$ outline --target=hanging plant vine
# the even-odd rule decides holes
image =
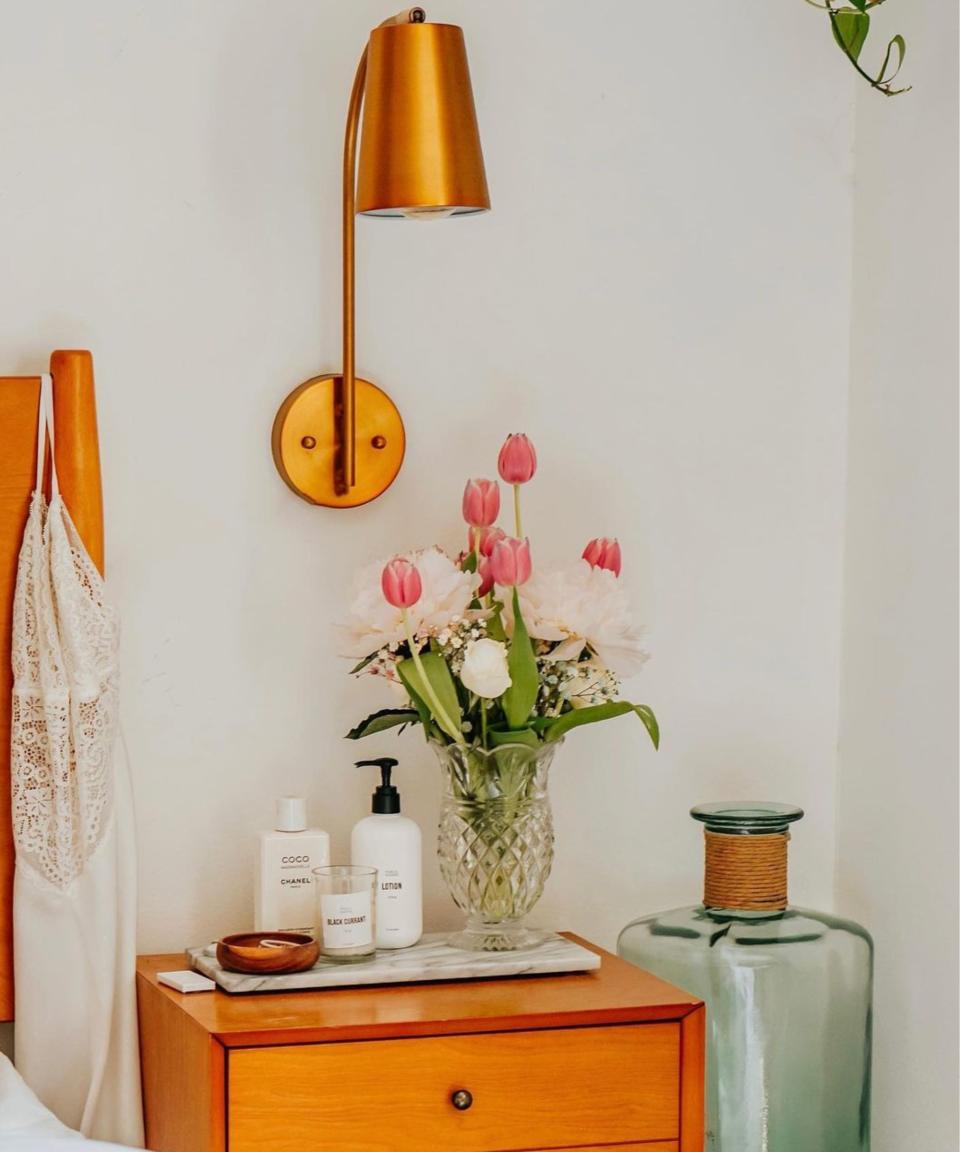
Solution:
[[[882,4],[886,0],[849,0],[853,7],[836,7],[833,1],[805,0],[811,5],[828,13],[834,39],[859,75],[865,79],[871,87],[887,96],[895,96],[909,91],[911,86],[895,88],[893,84],[904,62],[906,47],[903,35],[895,35],[888,42],[882,64],[876,76],[872,76],[860,63],[860,55],[868,35],[871,21],[870,10]]]

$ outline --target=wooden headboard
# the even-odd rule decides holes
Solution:
[[[12,943],[12,894],[14,855],[10,814],[10,715],[12,676],[10,663],[12,603],[19,550],[35,478],[36,448],[40,379],[33,377],[0,377],[0,1022],[14,1018]],[[56,459],[60,488],[65,502],[93,560],[103,572],[103,518],[92,357],[88,351],[56,351],[50,358],[50,372],[53,378]]]

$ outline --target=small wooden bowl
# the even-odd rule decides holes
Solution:
[[[279,931],[275,932],[241,933],[227,936],[217,942],[216,958],[223,969],[248,974],[288,974],[304,971],[314,966],[319,956],[319,943],[308,934]],[[263,947],[262,942],[267,940],[288,942],[288,947]]]

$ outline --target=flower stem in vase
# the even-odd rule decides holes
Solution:
[[[464,744],[463,736],[459,733],[458,728],[444,708],[427,676],[410,624],[407,610],[404,607],[401,611],[401,616],[413,660],[430,707],[446,732],[460,745]]]

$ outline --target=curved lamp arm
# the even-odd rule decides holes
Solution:
[[[339,450],[335,467],[335,491],[344,496],[356,483],[356,386],[355,363],[355,207],[357,144],[367,65],[367,48],[365,48],[358,65],[348,107],[344,140],[342,214],[342,290],[343,294],[342,363],[341,395],[336,406],[339,431]],[[421,7],[406,9],[382,22],[381,27],[409,23],[423,23],[427,17]]]

